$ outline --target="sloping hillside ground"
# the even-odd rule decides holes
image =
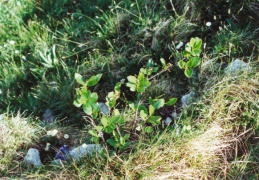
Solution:
[[[259,137],[258,58],[259,33],[258,28],[259,3],[255,0],[115,0],[57,0],[53,1],[35,0],[0,0],[0,158],[0,178],[49,179],[259,179]],[[59,165],[52,162],[59,148],[65,144],[71,149],[81,144],[102,144],[102,151],[84,156],[77,161],[73,160],[64,161]],[[24,158],[30,148],[38,148],[43,166],[37,167],[26,164]],[[111,103],[109,115],[95,114],[96,101]],[[188,55],[187,51],[194,37],[202,39],[202,45],[196,45],[202,50]],[[181,61],[188,62],[193,55],[197,59],[197,66],[185,64],[181,69]],[[234,72],[229,66],[237,60],[245,65]],[[186,105],[182,100],[187,93],[192,97]],[[81,96],[83,106],[77,107]],[[157,74],[153,71],[156,67],[160,67]],[[46,148],[47,143],[51,144],[50,149]],[[186,76],[193,71],[190,79]],[[177,98],[177,102],[173,103],[173,98]],[[168,125],[166,119],[172,120]],[[118,88],[117,82],[122,82]],[[148,75],[152,70],[153,76]],[[84,86],[89,89],[80,88]]]

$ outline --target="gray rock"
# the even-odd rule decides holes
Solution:
[[[248,64],[238,59],[235,60],[228,65],[229,66],[225,68],[225,73],[228,74],[232,75],[237,73],[241,71],[250,71],[251,69]]]
[[[40,154],[38,150],[34,148],[30,148],[27,153],[27,154],[24,159],[24,161],[26,164],[30,164],[36,166],[34,167],[38,167],[42,165],[43,165],[40,159]]]
[[[109,114],[109,107],[104,103],[98,102],[98,105],[100,112],[104,114],[105,115]]]
[[[102,146],[100,145],[92,144],[84,145],[86,144],[82,145],[69,151],[70,155],[77,160],[78,160],[82,157],[86,155],[90,154],[90,155],[94,153],[92,152],[97,152],[101,150],[102,148]]]
[[[174,113],[173,111],[171,115],[174,119],[178,119],[178,115],[174,110]]]
[[[192,98],[194,98],[195,94],[193,91],[185,95],[181,98],[182,106],[184,107],[188,105],[191,101]]]
[[[46,125],[49,125],[55,121],[55,117],[50,109],[48,109],[44,112],[43,116],[43,120]]]
[[[172,122],[172,119],[169,117],[167,117],[165,121],[165,125],[169,126],[168,125]]]

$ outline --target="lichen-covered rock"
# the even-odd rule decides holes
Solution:
[[[102,146],[101,145],[91,144],[85,145],[87,144],[84,144],[80,146],[69,151],[71,157],[76,158],[74,159],[78,160],[82,157],[89,154],[90,155],[94,153],[92,152],[97,152],[101,150],[102,148]]]
[[[183,96],[182,96],[181,100],[182,104],[183,107],[187,106],[191,101],[192,98],[194,98],[195,94],[193,91],[189,93]]]
[[[24,162],[27,164],[34,165],[34,167],[38,167],[42,165],[43,165],[40,158],[40,154],[38,150],[34,148],[30,148],[27,153],[27,154],[24,159]]]
[[[109,114],[109,107],[104,103],[98,102],[98,105],[100,112],[104,114],[105,115]]]
[[[241,71],[250,71],[251,69],[248,64],[238,59],[235,60],[228,65],[229,66],[225,68],[225,73],[228,74],[232,75],[237,73]]]

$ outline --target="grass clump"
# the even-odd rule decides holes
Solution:
[[[31,119],[22,117],[22,115],[18,113],[16,116],[8,117],[4,114],[1,115],[0,125],[0,169],[1,175],[9,174],[9,171],[19,171],[23,157],[25,156],[25,152],[24,151],[28,146],[33,144],[38,138],[39,128],[33,123],[32,123]]]

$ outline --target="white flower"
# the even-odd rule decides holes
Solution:
[[[21,57],[23,58],[21,59],[26,60],[26,57],[24,56]]]
[[[67,135],[66,133],[64,136],[65,139],[68,139],[69,137],[68,133]]]
[[[56,135],[58,132],[59,131],[55,129],[53,130],[47,131],[47,135],[50,136],[56,136]]]
[[[19,50],[15,50],[15,54],[18,54],[19,52]]]
[[[141,131],[141,126],[139,124],[136,128],[137,131]]]
[[[7,44],[4,44],[4,47],[7,47]]]
[[[228,10],[228,14],[230,15],[231,14],[231,10],[229,8]]]
[[[16,44],[15,43],[15,41],[11,40],[10,43],[12,45]]]
[[[179,43],[176,47],[176,49],[180,49],[183,45],[183,42],[179,42]]]
[[[21,3],[19,2],[16,3],[18,4],[16,5],[21,6]]]
[[[50,136],[52,134],[51,131],[47,131],[47,135]]]
[[[124,83],[125,81],[125,79],[121,79],[120,82]]]
[[[58,131],[59,130],[55,129],[51,131],[51,135],[54,136],[56,136],[58,132]]]
[[[206,26],[210,27],[212,23],[211,22],[207,22],[206,25]]]
[[[83,142],[82,147],[86,149],[87,147],[88,146],[84,143]]]
[[[216,16],[214,14],[214,20],[217,20]]]
[[[49,151],[50,145],[50,143],[47,143],[45,149],[45,151]]]

